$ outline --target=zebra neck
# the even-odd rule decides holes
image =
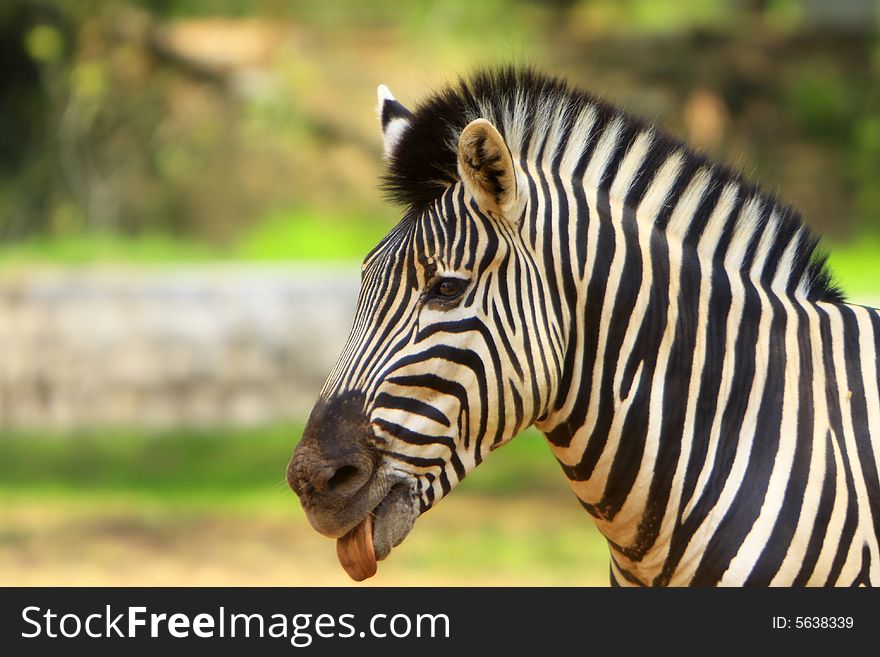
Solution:
[[[770,298],[804,304],[815,297],[813,287],[827,283],[821,260],[811,258],[816,242],[795,213],[739,179],[680,150],[648,166],[654,137],[650,130],[637,133],[622,147],[619,127],[615,123],[601,134],[583,167],[555,168],[524,158],[520,160],[531,181],[531,213],[527,222],[535,252],[547,279],[553,320],[563,338],[565,352],[558,355],[562,370],[552,399],[542,415],[539,428],[550,433],[553,444],[568,445],[567,433],[581,432],[599,410],[601,395],[613,395],[618,406],[627,399],[639,363],[662,346],[677,345],[675,328],[680,324],[681,336],[693,335],[707,318],[706,307],[712,291],[716,302],[740,308],[745,318],[757,318]]]
[[[718,189],[706,207],[711,174],[707,171],[684,186],[670,205],[667,193],[648,190],[637,208],[612,190],[585,193],[586,208],[576,210],[591,217],[584,225],[582,260],[573,260],[569,285],[560,285],[560,294],[569,290],[561,324],[569,326],[563,372],[551,410],[539,423],[581,503],[593,516],[619,556],[648,567],[651,549],[666,542],[686,497],[684,472],[694,435],[707,429],[698,408],[699,386],[718,391],[736,357],[754,362],[758,343],[770,344],[769,305],[799,303],[785,294],[790,282],[786,276],[767,277],[772,231],[759,232],[754,216],[774,217],[774,209],[757,199],[742,199],[734,186]],[[688,228],[703,213],[700,239],[691,239]],[[730,232],[731,221],[740,221],[744,230]]]

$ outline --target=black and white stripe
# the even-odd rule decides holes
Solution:
[[[423,511],[443,496],[491,451],[534,423],[543,432],[579,499],[611,544],[611,582],[623,585],[880,585],[880,311],[844,304],[815,248],[816,240],[793,211],[730,170],[709,163],[679,143],[558,80],[513,69],[482,74],[437,93],[411,113],[380,88],[380,115],[386,131],[387,193],[406,207],[403,220],[364,260],[362,290],[351,336],[321,395],[327,398],[355,391],[361,394],[387,469],[415,480]],[[520,200],[514,216],[490,209],[462,177],[458,137],[472,121],[483,118],[494,125],[512,155]],[[440,281],[463,280],[463,295],[452,303],[435,292]]]

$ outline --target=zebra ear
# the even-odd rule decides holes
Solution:
[[[498,217],[502,216],[513,221],[518,221],[522,186],[510,151],[505,141],[494,125],[485,119],[480,118],[473,121],[466,126],[460,135],[458,147],[458,172],[465,186],[485,213]]]
[[[378,87],[378,98],[377,113],[379,117],[383,134],[384,146],[384,154],[387,159],[392,155],[394,148],[405,130],[408,126],[412,117],[412,113],[395,99],[386,85],[382,84]]]

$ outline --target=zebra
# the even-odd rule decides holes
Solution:
[[[612,586],[749,586],[880,585],[880,310],[845,303],[813,234],[796,212],[743,176],[602,100],[536,70],[511,67],[478,71],[430,95],[411,111],[380,85],[378,111],[383,131],[386,172],[381,183],[386,196],[403,207],[402,219],[363,260],[361,288],[350,335],[320,394],[286,472],[314,529],[341,542],[360,531],[374,560],[383,559],[411,532],[415,519],[439,501],[490,453],[531,425],[543,433],[581,505],[608,541]]]

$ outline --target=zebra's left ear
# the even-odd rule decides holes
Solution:
[[[518,223],[524,189],[518,168],[504,139],[492,123],[485,119],[480,118],[473,121],[464,128],[459,138],[458,151],[458,168],[459,174],[466,188],[472,195],[482,211],[497,218],[503,217],[512,222]]]
[[[382,84],[378,88],[378,98],[377,113],[379,117],[383,134],[384,148],[384,154],[387,159],[391,156],[404,131],[409,124],[413,114],[395,99],[386,85]]]

